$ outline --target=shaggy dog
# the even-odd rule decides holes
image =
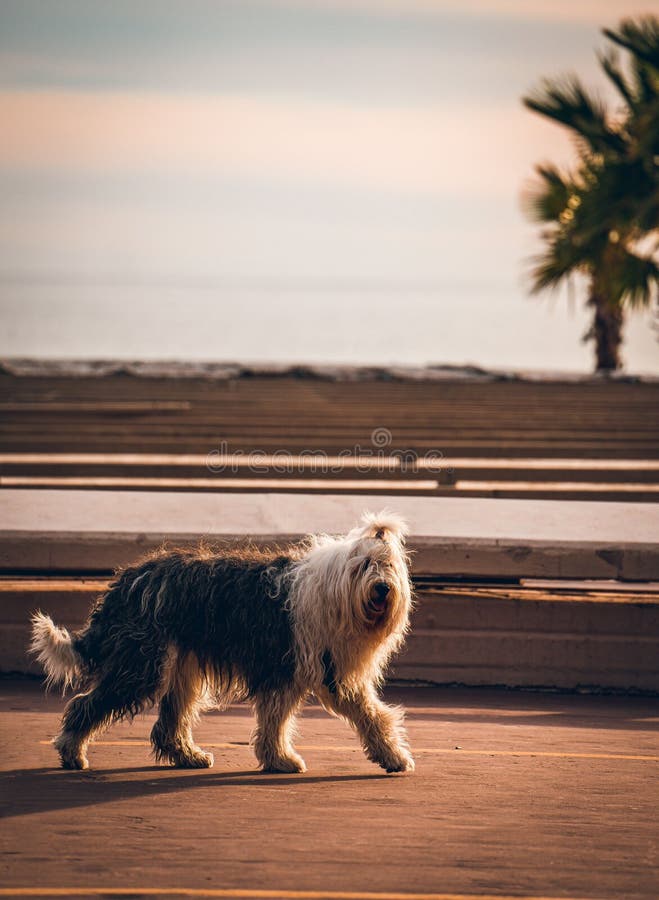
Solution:
[[[313,536],[284,550],[163,550],[120,572],[93,609],[84,629],[72,636],[40,611],[33,616],[32,650],[44,667],[48,683],[81,690],[66,706],[61,730],[54,742],[64,768],[86,769],[88,743],[101,729],[159,702],[159,716],[150,735],[155,757],[179,767],[210,768],[214,757],[194,744],[191,728],[202,706],[224,706],[237,699],[251,699],[258,719],[252,743],[261,768],[270,772],[305,772],[305,764],[292,745],[295,716],[307,696],[313,693],[327,711],[348,721],[356,729],[367,757],[389,772],[411,771],[414,767],[402,721],[402,710],[384,704],[376,692],[391,654],[400,647],[408,628],[411,598],[404,523],[393,514],[364,515],[359,525],[343,537]]]

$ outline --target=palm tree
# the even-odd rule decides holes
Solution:
[[[597,371],[606,372],[619,368],[623,321],[626,309],[649,306],[659,292],[659,268],[656,255],[659,244],[659,19],[649,16],[636,20],[624,20],[616,31],[604,30],[605,37],[629,52],[628,74],[622,68],[615,48],[599,55],[600,64],[622,99],[622,109],[610,111],[575,78],[544,82],[540,90],[522,100],[528,108],[569,128],[575,138],[578,157],[574,170],[563,172],[548,163],[537,167],[538,181],[525,197],[528,215],[545,225],[542,235],[547,246],[532,271],[534,293],[554,286],[580,272],[588,281],[588,304],[592,307],[593,323],[584,339],[595,341]]]

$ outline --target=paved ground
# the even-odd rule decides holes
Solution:
[[[312,706],[302,717],[299,742],[310,772],[302,776],[259,775],[248,742],[253,720],[245,707],[206,716],[196,732],[201,744],[215,751],[215,768],[207,772],[181,771],[152,765],[146,743],[153,716],[114,728],[90,750],[91,771],[73,774],[56,768],[54,752],[47,742],[56,729],[62,704],[57,695],[44,699],[36,682],[0,681],[0,723],[3,812],[1,896],[154,896],[306,898],[421,898],[506,897],[655,899],[659,894],[658,806],[659,794],[659,700],[416,688],[390,694],[409,708],[409,727],[418,767],[414,776],[385,776],[364,758],[349,728]]]

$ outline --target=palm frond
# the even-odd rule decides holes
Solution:
[[[606,109],[601,100],[587,91],[575,76],[555,81],[545,80],[537,91],[523,98],[523,102],[528,108],[569,128],[586,140],[594,153],[624,153],[626,144],[622,136],[610,126],[607,120]]]
[[[578,272],[589,269],[589,261],[582,248],[556,230],[544,234],[546,248],[545,252],[533,258],[533,267],[530,272],[531,282],[531,292],[535,294],[547,289],[554,289],[562,282]]]
[[[634,19],[630,18],[622,20],[616,31],[609,29],[603,29],[603,33],[608,39],[631,52],[633,56],[638,58],[659,71],[659,18],[650,14]]]
[[[631,109],[635,108],[637,99],[633,89],[628,83],[622,70],[620,67],[618,55],[614,50],[597,53],[598,60],[608,78],[615,86],[627,104]]]
[[[651,104],[659,95],[659,71],[651,67],[641,60],[633,59],[632,65],[636,86],[636,93],[639,99],[639,103],[646,105]]]
[[[621,255],[619,263],[612,274],[611,283],[612,295],[620,302],[627,304],[633,308],[648,308],[659,294],[659,266],[654,258],[638,255],[626,249]]]
[[[545,164],[536,166],[537,179],[530,183],[522,195],[522,206],[529,217],[539,222],[552,222],[557,220],[568,204],[571,197],[576,189],[573,183],[554,166],[550,164]]]
[[[622,21],[617,31],[604,28],[604,34],[613,42],[629,51],[631,55],[631,66],[634,77],[637,102],[647,104],[659,96],[659,18],[652,16],[645,16],[638,19],[627,19]]]
[[[591,183],[590,189],[583,192],[579,218],[580,227],[585,230],[616,230],[621,234],[633,238],[636,233],[651,230],[659,224],[653,217],[659,215],[659,184],[652,172],[648,172],[645,161],[636,155],[629,158],[616,158],[608,161],[597,170],[597,180]]]

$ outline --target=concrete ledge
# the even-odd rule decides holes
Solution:
[[[0,488],[27,489],[198,492],[227,492],[396,495],[465,498],[556,499],[639,502],[659,502],[659,459],[566,459],[454,458],[442,456],[438,461],[421,456],[412,461],[394,455],[382,457],[279,454],[217,454],[129,453],[0,453]],[[23,404],[51,414],[59,404],[40,401]],[[1,409],[22,404],[0,403]]]
[[[412,628],[403,654],[394,662],[393,677],[404,680],[422,680],[434,683],[521,687],[659,691],[659,591],[623,593],[610,586],[607,590],[590,591],[587,587],[567,594],[557,589],[544,589],[445,585],[440,587],[418,587],[418,606],[412,620]]]
[[[565,592],[558,588],[496,587],[419,584],[411,632],[403,652],[395,661],[391,675],[398,680],[480,685],[659,692],[659,591],[656,587],[619,590],[614,586]],[[57,623],[75,631],[83,625],[94,599],[106,589],[105,579],[57,578],[41,579],[0,579],[0,672],[42,673],[25,651],[29,641],[29,616],[36,608],[48,612]]]
[[[413,553],[413,570],[415,574],[516,579],[521,577],[622,579],[646,581],[659,579],[659,507],[645,504],[620,503],[403,497],[270,494],[196,494],[137,492],[26,490],[0,490],[0,572],[106,572],[165,542],[228,541],[254,541],[258,543],[284,543],[314,531],[343,532],[352,526],[363,511],[391,507],[408,519],[411,529],[409,545]]]

